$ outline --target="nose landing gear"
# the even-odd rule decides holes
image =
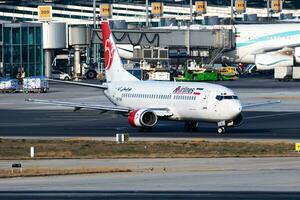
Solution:
[[[219,122],[217,123],[218,127],[217,132],[220,134],[224,134],[226,130],[225,128],[226,126],[226,122],[224,121]]]

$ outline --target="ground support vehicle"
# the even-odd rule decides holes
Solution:
[[[0,92],[3,93],[12,93],[17,92],[19,91],[19,87],[18,80],[16,79],[10,79],[2,78],[4,79],[0,79]]]
[[[33,76],[31,77],[27,77],[23,79],[23,92],[28,93],[34,92],[35,93],[44,93],[48,91],[49,89],[48,81],[46,77],[40,76]]]
[[[238,79],[238,73],[229,73],[223,69],[224,70],[218,70],[211,68],[199,68],[196,70],[188,70],[185,66],[184,75],[181,77],[175,77],[176,81],[224,81],[234,80]]]

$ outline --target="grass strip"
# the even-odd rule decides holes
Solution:
[[[82,167],[84,168],[33,168],[17,169],[11,170],[13,169],[0,169],[0,178],[24,177],[43,176],[48,176],[67,175],[84,174],[105,173],[117,173],[126,172],[130,172],[132,171],[128,169],[114,168],[106,168],[100,167],[88,168]]]
[[[207,141],[203,140],[177,141],[134,141],[123,144],[117,144],[111,141],[85,140],[44,140],[10,139],[0,139],[0,159],[10,159],[14,160],[19,159],[30,159],[30,147],[35,146],[35,159],[78,158],[169,158],[220,157],[263,157],[298,156],[298,154],[294,151],[295,145],[294,143],[281,142],[255,142]]]

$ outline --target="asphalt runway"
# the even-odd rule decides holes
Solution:
[[[159,191],[106,191],[102,192],[96,191],[79,191],[75,192],[65,191],[55,191],[47,192],[49,191],[41,192],[32,191],[28,192],[0,192],[0,198],[10,200],[31,200],[33,199],[38,200],[42,199],[57,200],[71,200],[83,199],[87,200],[102,199],[112,199],[116,200],[123,199],[123,200],[140,199],[150,200],[155,199],[167,199],[165,200],[174,199],[178,200],[181,199],[197,199],[215,200],[219,199],[226,200],[241,200],[239,199],[248,200],[261,200],[259,199],[266,200],[268,199],[273,200],[298,200],[300,197],[300,193],[294,192],[233,192],[225,192],[221,191],[217,192],[189,191],[180,192],[168,191],[163,192]]]
[[[244,111],[245,122],[242,126],[228,129],[227,133],[223,135],[216,134],[216,124],[200,123],[198,132],[184,132],[182,122],[174,122],[162,121],[157,124],[150,133],[141,132],[137,129],[133,128],[128,125],[126,117],[108,113],[100,115],[98,111],[83,110],[75,112],[70,108],[56,106],[36,104],[24,101],[25,98],[46,99],[97,104],[104,104],[111,105],[100,89],[56,83],[50,83],[51,89],[49,93],[45,94],[0,94],[0,136],[43,137],[70,137],[77,136],[106,137],[114,137],[116,133],[122,133],[126,132],[135,137],[172,138],[193,138],[198,137],[231,139],[229,138],[248,139],[300,139],[300,82],[280,82],[270,79],[270,77],[261,77],[255,78],[251,77],[229,82],[216,82],[231,88],[240,96],[242,103],[250,103],[278,99],[282,99],[282,103],[278,105],[263,107],[249,111]],[[98,83],[95,79],[93,82]]]

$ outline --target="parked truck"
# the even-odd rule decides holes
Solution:
[[[71,55],[57,55],[54,59],[52,63],[52,68],[55,70],[57,70],[65,72],[70,75],[73,73],[73,56]],[[87,65],[86,63],[82,63],[81,67],[83,76],[88,79],[93,79],[97,77],[98,72],[98,68],[96,64],[92,65]]]

